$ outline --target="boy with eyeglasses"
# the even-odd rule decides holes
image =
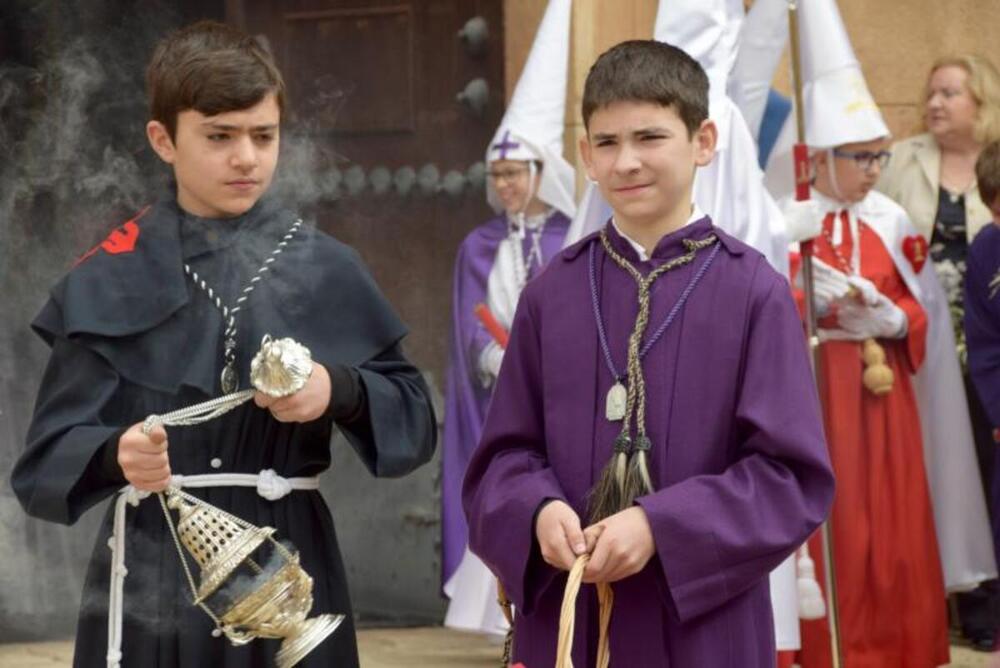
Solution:
[[[819,128],[812,141],[812,197],[822,218],[822,231],[814,240],[814,296],[820,342],[818,368],[825,426],[837,487],[831,522],[841,639],[845,665],[896,665],[935,666],[949,661],[943,578],[922,445],[923,437],[913,377],[925,361],[925,350],[933,344],[920,274],[930,272],[926,242],[916,233],[900,206],[873,188],[888,157],[888,132],[880,118],[866,124],[840,126],[835,133]],[[830,643],[825,619],[801,622],[802,640],[801,664],[810,668],[830,665]],[[822,547],[817,537],[811,543],[811,554],[822,564]],[[888,376],[880,388],[873,382],[878,368]],[[834,134],[847,143],[824,144]],[[883,368],[872,358],[882,356]]]
[[[949,642],[944,589],[965,590],[996,574],[985,509],[975,470],[974,446],[947,298],[935,270],[926,238],[919,234],[903,208],[872,187],[880,175],[890,132],[869,89],[834,0],[812,0],[799,6],[803,137],[812,155],[811,192],[821,226],[815,241],[815,292],[820,338],[817,365],[825,426],[837,487],[830,523],[843,665],[935,667],[949,662]],[[827,618],[801,622],[802,650],[798,663],[805,668],[825,668],[833,664]],[[772,163],[771,186],[780,189],[781,169],[791,190],[791,156],[785,163]],[[809,551],[821,573],[823,552],[817,538]]]

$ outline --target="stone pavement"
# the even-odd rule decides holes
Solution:
[[[500,646],[477,635],[456,632],[437,627],[417,628],[367,629],[359,632],[359,644],[362,668],[494,668],[499,664]],[[71,662],[72,646],[70,642],[40,643],[0,645],[0,668],[68,668]],[[953,645],[951,668],[1000,668],[1000,654],[984,654]]]

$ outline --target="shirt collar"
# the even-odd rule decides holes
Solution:
[[[636,241],[625,234],[617,224],[613,216],[610,222],[615,232],[623,239],[624,239],[635,252],[639,260],[643,262],[649,261],[650,257],[643,246]],[[699,206],[693,201],[691,215],[682,227],[678,231],[705,217]],[[654,256],[660,245],[658,241],[657,248],[654,249]],[[664,239],[672,235],[664,235]]]

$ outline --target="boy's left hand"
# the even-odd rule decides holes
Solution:
[[[584,530],[589,545],[593,536],[596,540],[589,562],[583,574],[583,581],[588,583],[605,582],[611,583],[632,575],[642,570],[655,553],[655,545],[646,513],[640,506],[634,506],[609,517]]]
[[[259,407],[268,409],[276,420],[283,422],[309,422],[317,419],[322,416],[329,406],[331,398],[331,383],[329,373],[323,365],[314,361],[312,373],[305,384],[300,390],[289,396],[278,398],[272,397],[259,391],[254,395],[254,402]]]

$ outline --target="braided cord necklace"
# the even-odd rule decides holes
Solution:
[[[636,496],[653,491],[645,458],[652,444],[646,433],[646,393],[642,360],[674,320],[718,253],[720,245],[715,234],[700,240],[682,239],[687,252],[661,265],[644,277],[634,266],[611,247],[606,231],[602,229],[599,240],[608,256],[634,279],[637,285],[639,308],[634,326],[628,340],[626,374],[627,387],[622,385],[623,378],[614,365],[603,321],[597,287],[595,265],[595,244],[591,245],[589,256],[590,283],[593,309],[604,360],[615,381],[606,398],[606,418],[612,422],[623,420],[622,428],[614,443],[614,454],[603,479],[594,489],[591,496],[591,519],[597,521],[630,505]],[[649,323],[652,284],[669,271],[693,263],[698,251],[713,246],[707,259],[695,273],[663,321],[644,345],[642,340]],[[635,425],[635,439],[631,438],[633,418]]]
[[[859,271],[855,270],[853,266],[852,261],[844,256],[839,247],[835,244],[830,230],[824,225],[822,229],[822,234],[832,251],[842,271],[848,275],[859,275]],[[864,223],[858,219],[858,232],[856,236],[860,238],[860,233]],[[832,216],[832,221],[840,221],[841,217],[832,212],[828,215]],[[845,209],[841,215],[850,215]],[[861,240],[855,239],[853,243],[858,244]]]
[[[191,278],[195,285],[202,289],[221,314],[225,325],[223,367],[220,377],[221,390],[225,394],[231,394],[238,389],[238,374],[236,370],[236,338],[238,329],[236,317],[243,307],[256,286],[270,269],[272,265],[302,225],[302,219],[296,219],[292,225],[241,292],[234,306],[230,308],[223,303],[218,293],[186,263],[183,266],[185,274]]]
[[[520,292],[526,284],[531,272],[532,262],[539,268],[543,265],[544,260],[540,243],[548,217],[551,215],[551,211],[547,211],[543,214],[539,214],[541,221],[537,226],[529,229],[527,225],[527,216],[522,217],[518,223],[508,218],[508,235],[506,240],[511,246],[513,267],[518,290]],[[526,234],[530,240],[530,250],[526,259],[521,241]]]

